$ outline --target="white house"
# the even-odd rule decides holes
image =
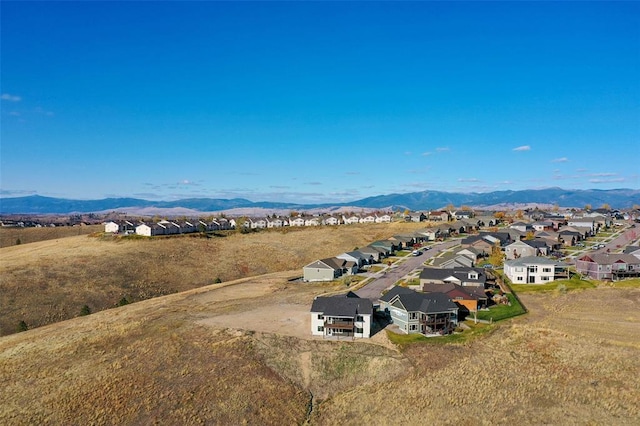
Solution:
[[[563,263],[552,260],[548,258],[537,256],[530,256],[506,261],[504,264],[504,274],[515,284],[544,284],[553,281],[558,277],[566,278],[567,270],[567,265]]]
[[[373,307],[372,302],[368,299],[359,298],[355,293],[350,292],[345,295],[326,297],[316,297],[312,303],[311,312],[311,332],[313,336],[333,337],[368,338],[371,336],[371,329],[373,313]]]
[[[110,222],[105,223],[105,233],[116,233],[118,232],[120,228],[118,223],[112,221],[108,221]]]
[[[300,217],[294,217],[296,218],[292,218],[289,223],[291,227],[298,226],[305,226],[305,222],[304,218]]]
[[[375,223],[389,223],[392,221],[392,217],[388,214],[378,216],[377,214],[375,217]]]

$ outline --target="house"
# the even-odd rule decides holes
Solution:
[[[473,267],[475,262],[475,256],[464,253],[448,253],[441,256],[434,258],[433,265],[441,268],[450,269],[456,267]]]
[[[484,270],[480,268],[462,267],[447,268],[447,269],[442,268],[424,267],[420,273],[419,277],[421,286],[428,284],[441,284],[452,283],[463,286],[476,287],[485,288],[485,284],[487,280],[486,274]]]
[[[474,217],[474,212],[470,210],[460,210],[454,212],[453,215],[457,220],[470,219]]]
[[[351,252],[347,252],[334,256],[339,259],[343,259],[347,261],[356,263],[359,269],[360,268],[365,265],[373,262],[373,256],[368,256],[358,251],[353,251]]]
[[[390,240],[397,243],[399,248],[400,249],[404,248],[407,249],[413,247],[417,242],[416,238],[414,236],[408,235],[396,235],[389,238],[389,240]]]
[[[124,233],[126,234],[135,232],[135,225],[128,221],[120,221],[116,222],[112,221],[108,221],[110,222],[105,223],[105,233]]]
[[[445,222],[449,221],[450,217],[449,218],[449,213],[445,211],[430,211],[427,217],[428,221],[440,221]]]
[[[372,303],[369,299],[359,298],[354,292],[350,292],[345,295],[326,297],[317,296],[314,300],[311,307],[311,332],[313,336],[334,337],[369,338],[371,335],[371,330],[373,314],[373,307]]]
[[[428,241],[434,241],[438,238],[440,237],[440,230],[435,228],[427,228],[416,231],[416,233],[421,235],[424,236],[425,240]]]
[[[534,242],[534,240],[519,240],[521,241],[516,241],[510,244],[505,247],[505,255],[507,260],[517,259],[521,257],[538,256],[542,254],[538,247],[541,246],[547,247],[545,243],[540,241]],[[545,256],[547,250],[545,248]]]
[[[418,213],[409,213],[409,214],[405,216],[405,221],[410,222],[421,222],[427,220],[427,215],[421,212],[416,212]]]
[[[376,217],[375,215],[370,214],[364,216],[359,219],[359,223],[375,223]]]
[[[139,225],[134,229],[137,235],[145,236],[149,236],[163,235],[167,234],[166,230],[166,226],[160,223],[148,224],[150,225],[144,224]]]
[[[380,308],[388,311],[394,324],[403,332],[409,334],[419,333],[424,335],[447,334],[452,333],[458,323],[458,307],[445,293],[420,293],[404,287],[396,286],[380,298]]]
[[[399,243],[389,240],[378,240],[368,244],[371,246],[376,247],[380,247],[384,248],[387,252],[387,256],[394,254],[395,252],[401,248],[398,244]]]
[[[303,279],[305,282],[328,281],[334,280],[342,276],[344,267],[346,266],[346,260],[333,258],[324,258],[313,262],[303,267]]]
[[[270,217],[272,218],[267,217],[265,219],[267,223],[267,228],[278,228],[280,227],[287,226],[288,222],[278,217]]]
[[[488,302],[488,298],[484,290],[478,287],[469,286],[465,287],[452,283],[447,283],[443,284],[426,284],[422,286],[422,292],[427,293],[438,292],[446,294],[453,302],[457,304],[460,309],[459,313],[463,312],[466,313],[475,312],[487,306]]]
[[[528,232],[533,232],[534,230],[533,226],[530,224],[522,222],[515,222],[509,226],[509,228],[514,229],[526,234]]]
[[[596,221],[592,218],[572,218],[567,221],[567,224],[569,227],[578,228],[581,230],[586,229],[586,236],[592,236],[596,234],[598,230],[598,226],[596,225]]]
[[[380,247],[367,246],[358,249],[357,251],[361,253],[365,256],[371,259],[371,263],[380,262],[384,257],[388,256],[388,252],[384,248]]]
[[[329,216],[324,219],[323,224],[328,225],[338,225],[341,223],[339,218],[338,218],[334,216]]]
[[[491,216],[480,216],[475,218],[477,226],[480,227],[494,227],[498,225],[500,221],[496,218]]]
[[[389,223],[393,220],[392,219],[391,215],[387,214],[377,215],[376,213],[375,218],[375,223]]]
[[[299,217],[292,218],[289,222],[289,225],[293,227],[298,227],[305,226],[305,219],[301,217],[297,216]]]
[[[537,221],[531,224],[531,225],[535,231],[552,231],[556,229],[553,222],[549,220],[543,220],[541,221]]]
[[[545,284],[559,278],[568,278],[568,265],[545,257],[535,256],[530,256],[506,261],[504,264],[504,274],[515,284]]]
[[[305,226],[320,226],[321,222],[320,218],[316,217],[312,217],[305,220],[304,223]]]
[[[615,280],[630,277],[640,277],[640,258],[626,253],[617,254],[609,253],[588,253],[577,259],[576,260],[576,269],[579,274],[598,280]]]
[[[356,215],[352,215],[348,216],[349,217],[343,215],[342,218],[342,223],[345,224],[355,224],[360,223],[360,217]]]

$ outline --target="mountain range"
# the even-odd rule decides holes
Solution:
[[[442,208],[448,205],[460,206],[465,205],[478,208],[503,204],[515,205],[522,204],[540,204],[557,205],[561,207],[583,207],[588,204],[595,208],[607,204],[613,208],[624,209],[640,204],[640,190],[628,189],[596,190],[569,190],[558,188],[510,191],[498,191],[486,193],[459,193],[436,191],[427,191],[398,194],[379,195],[345,203],[319,204],[305,204],[270,202],[254,202],[243,198],[226,199],[194,198],[171,201],[155,201],[132,198],[108,198],[96,200],[77,200],[47,197],[36,195],[22,197],[0,198],[0,214],[50,214],[93,213],[118,210],[154,208],[159,209],[173,209],[180,208],[200,212],[216,212],[240,208],[255,208],[281,210],[306,210],[322,208],[334,208],[347,206],[373,209],[414,210],[426,210]]]

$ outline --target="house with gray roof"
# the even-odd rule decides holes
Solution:
[[[313,336],[334,337],[338,338],[345,337],[354,339],[357,338],[369,338],[371,335],[373,312],[373,304],[369,299],[359,298],[354,292],[350,292],[344,295],[325,297],[319,296],[314,299],[311,308],[311,332]]]
[[[396,286],[380,298],[380,308],[388,311],[394,324],[403,332],[409,334],[419,333],[425,335],[450,334],[458,324],[458,307],[445,293],[420,293],[404,287]]]
[[[331,281],[336,279],[343,275],[347,266],[347,261],[343,259],[338,259],[334,257],[332,258],[328,258],[317,260],[303,267],[303,280],[306,282],[327,281]]]
[[[424,267],[420,273],[419,277],[421,286],[428,284],[439,284],[452,283],[463,286],[479,287],[484,289],[487,279],[485,271],[481,268],[464,267],[444,268]]]
[[[568,265],[562,262],[556,261],[545,257],[537,256],[528,256],[512,260],[505,261],[504,266],[504,274],[515,284],[546,284],[558,278],[568,278]]]
[[[587,253],[576,260],[576,271],[582,275],[590,277],[598,280],[614,280],[631,277],[640,277],[640,259],[633,255],[626,253]]]

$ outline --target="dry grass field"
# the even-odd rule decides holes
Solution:
[[[318,258],[329,257],[379,239],[418,228],[418,224],[359,225],[336,228],[293,229],[210,238],[190,237],[129,239],[125,238],[80,236],[52,239],[0,249],[0,336],[16,332],[20,320],[32,328],[75,317],[85,304],[94,312],[113,307],[124,297],[132,302],[183,291],[215,283],[218,278],[224,282],[240,278],[287,270],[301,271],[304,265]],[[44,240],[49,231],[62,228],[30,228],[22,231],[40,231]]]
[[[0,248],[15,246],[19,239],[20,244],[25,244],[48,240],[64,238],[72,236],[85,235],[96,232],[100,232],[104,230],[104,225],[84,225],[82,226],[62,226],[37,228],[33,227],[23,228],[15,227],[6,227],[0,228]]]
[[[139,269],[176,293],[48,325],[0,338],[0,424],[20,425],[43,424],[257,424],[336,424],[355,425],[368,424],[597,424],[634,425],[640,423],[640,356],[639,317],[640,289],[636,286],[525,294],[520,297],[531,313],[488,327],[489,332],[462,343],[443,344],[437,339],[396,348],[383,331],[361,341],[331,341],[311,336],[308,310],[315,295],[338,289],[338,284],[290,282],[309,258],[328,256],[401,231],[351,227],[341,238],[331,230],[314,230],[273,235],[263,234],[236,235],[224,239],[110,240],[82,237],[38,243],[2,249],[2,277],[10,276],[15,287],[21,275],[36,301],[40,292],[57,295],[61,303],[82,290],[99,298],[102,285],[117,291],[120,273],[141,281]],[[254,276],[273,262],[274,252],[297,257],[295,268],[278,263],[286,271]],[[237,254],[247,269],[237,272],[237,263],[221,260],[226,255]],[[211,276],[225,276],[222,284],[203,286]],[[194,268],[190,273],[178,271],[177,263]],[[3,286],[2,313],[14,299],[5,299],[4,290]],[[109,263],[120,262],[113,273],[107,273]],[[14,290],[11,297],[27,301]],[[145,270],[152,266],[163,269],[158,272]],[[92,285],[82,281],[95,275]],[[231,281],[235,274],[249,276]],[[26,279],[35,273],[40,281]]]
[[[481,337],[463,344],[437,344],[437,340],[396,349],[381,331],[370,341],[329,341],[310,336],[308,308],[314,296],[335,288],[329,284],[289,283],[290,273],[275,273],[156,298],[0,338],[0,424],[265,424],[508,424],[639,424],[640,378],[640,342],[638,337],[640,288],[598,288],[558,295],[553,293],[525,295],[523,299],[532,313],[496,326]]]

